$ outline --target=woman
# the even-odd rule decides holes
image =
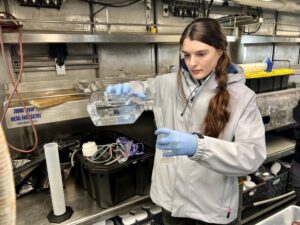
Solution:
[[[132,81],[128,83],[109,86],[106,92],[120,94],[134,93],[141,95],[146,91],[151,93],[156,106],[160,107],[163,113],[163,127],[156,130],[155,134],[164,136],[158,139],[156,145],[157,149],[169,151],[156,151],[150,192],[151,198],[155,203],[163,208],[163,219],[165,225],[202,224],[235,224],[237,220],[239,192],[238,177],[256,171],[266,157],[265,132],[261,116],[257,108],[255,93],[244,85],[244,75],[239,68],[231,64],[227,51],[227,43],[226,38],[217,20],[206,18],[198,18],[186,27],[180,40],[181,56],[179,73],[171,73],[151,78],[146,81]],[[161,163],[161,157],[175,156],[172,164]]]

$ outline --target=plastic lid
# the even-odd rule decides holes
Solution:
[[[97,146],[95,142],[86,142],[88,143],[84,143],[82,147],[82,151],[84,156],[87,157],[93,156],[94,154],[97,150]]]
[[[122,217],[122,223],[125,225],[130,225],[135,224],[136,220],[136,218],[132,215],[126,215]]]
[[[162,210],[162,208],[156,205],[152,206],[150,209],[150,213],[153,214],[157,214],[161,212]]]
[[[144,210],[141,210],[137,211],[135,214],[134,212],[134,216],[137,221],[141,221],[147,218],[148,216],[147,212]]]
[[[245,72],[245,75],[246,79],[260,78],[264,78],[276,76],[290,75],[295,74],[295,70],[287,68],[283,68],[281,69],[274,69],[270,72],[261,71],[255,72]]]

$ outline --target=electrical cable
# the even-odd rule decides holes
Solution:
[[[261,27],[262,22],[259,22],[259,24],[255,30],[253,31],[248,32],[244,31],[242,32],[245,34],[250,35],[248,34],[253,34],[257,32],[258,32]],[[258,15],[258,17],[263,19],[263,12],[261,7],[257,7]]]
[[[209,18],[210,10],[211,12],[212,5],[214,1],[215,0],[211,0],[208,6],[207,13],[206,12],[206,17]]]
[[[9,79],[14,87],[12,92],[9,97],[5,106],[3,112],[0,123],[3,124],[4,119],[13,96],[16,94],[21,104],[32,127],[35,141],[33,146],[31,149],[27,150],[17,148],[12,145],[8,143],[9,147],[19,152],[29,153],[35,150],[38,144],[38,138],[37,131],[35,127],[31,117],[26,107],[24,102],[17,89],[20,82],[22,78],[24,65],[23,49],[22,40],[22,27],[19,23],[15,23],[5,22],[4,23],[0,23],[0,41],[1,49],[4,65],[4,67]],[[18,39],[19,39],[20,61],[20,67],[19,76],[17,80],[15,81],[10,71],[8,64],[4,46],[3,37],[3,31],[10,32],[18,31],[19,33]],[[0,14],[3,14],[14,19],[16,19],[10,13],[2,12],[0,12]]]
[[[114,4],[109,3],[105,2],[98,1],[94,0],[88,1],[90,0],[81,0],[89,3],[97,4],[108,7],[116,7],[114,8],[123,7],[129,6],[145,1],[143,0],[136,0],[126,1],[118,2]]]
[[[191,96],[195,93],[196,94],[199,89],[201,86],[202,85],[199,85],[195,87],[190,94],[186,102],[183,110],[181,114],[181,118],[183,116],[185,112],[188,105],[189,101],[193,101],[194,95],[193,97]]]
[[[100,12],[106,8],[108,7],[106,6],[104,6],[98,10],[95,12],[94,12],[92,16],[94,17],[95,16]]]

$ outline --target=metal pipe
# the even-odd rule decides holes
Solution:
[[[287,12],[292,13],[299,13],[300,11],[300,5],[295,2],[297,1],[288,1],[284,0],[278,1],[266,2],[259,0],[232,0],[232,2],[237,3],[243,5],[253,6],[270,9],[274,10]]]

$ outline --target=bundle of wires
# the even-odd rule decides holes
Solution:
[[[143,155],[144,153],[144,145],[141,143],[133,143],[133,141],[128,139],[125,137],[121,137],[117,138],[115,143],[108,144],[104,145],[98,145],[97,148],[98,148],[94,155],[91,157],[87,157],[86,159],[91,162],[96,163],[107,165],[113,164],[115,162],[123,163],[127,161],[129,157]]]
[[[97,150],[92,156],[86,157],[86,160],[90,162],[99,164],[110,165],[116,162],[120,163],[121,164],[125,162],[131,157],[144,155],[144,145],[141,143],[134,143],[134,141],[127,139],[129,138],[123,137],[121,136],[116,139],[116,142],[107,144],[99,145],[97,145]],[[78,145],[75,150],[74,148],[71,157],[71,165],[74,166],[74,157],[76,153],[82,150]]]

